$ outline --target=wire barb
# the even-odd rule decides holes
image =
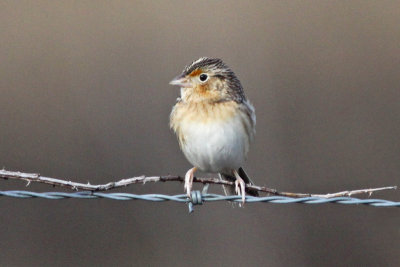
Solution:
[[[202,193],[200,191],[196,190],[191,192],[191,198],[190,198],[188,203],[189,213],[192,213],[194,210],[193,206],[196,205],[202,205],[203,203]]]

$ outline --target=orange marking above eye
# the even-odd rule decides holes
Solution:
[[[189,76],[193,77],[198,75],[202,73],[202,70],[200,69],[196,69],[190,73]]]

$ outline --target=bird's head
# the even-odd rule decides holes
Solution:
[[[244,98],[243,90],[240,82],[233,72],[221,59],[202,57],[185,67],[182,73],[170,82],[171,85],[176,85],[181,87],[181,98],[185,101],[218,101],[231,100],[242,101]]]

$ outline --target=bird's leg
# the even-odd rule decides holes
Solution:
[[[194,173],[195,173],[197,169],[198,168],[194,167],[187,171],[187,172],[185,176],[184,190],[185,190],[189,198],[191,197],[191,189],[192,189]]]
[[[245,201],[245,183],[243,179],[240,176],[236,170],[234,170],[233,173],[236,179],[235,184],[235,191],[237,194],[242,196],[242,202],[244,205]]]

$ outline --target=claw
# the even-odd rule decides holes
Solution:
[[[187,171],[187,172],[185,176],[184,190],[185,190],[188,197],[191,198],[191,194],[193,182],[194,174],[198,168],[194,167]]]
[[[243,179],[240,176],[236,170],[234,170],[234,174],[236,178],[235,185],[235,191],[239,196],[240,194],[242,198],[242,202],[244,205],[245,201],[245,183]]]

